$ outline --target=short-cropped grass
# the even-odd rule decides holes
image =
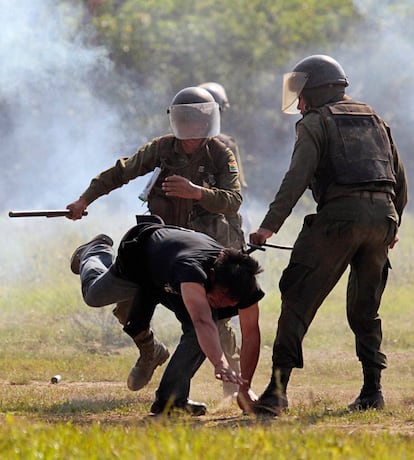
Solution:
[[[349,413],[345,408],[358,394],[362,382],[361,367],[355,355],[353,337],[346,322],[345,309],[346,275],[320,309],[304,341],[305,368],[294,370],[289,387],[289,411],[279,417],[262,419],[242,414],[233,398],[223,399],[221,384],[214,379],[212,365],[206,361],[192,381],[191,399],[207,402],[208,414],[202,417],[150,417],[149,411],[163,368],[158,369],[147,387],[138,392],[128,391],[125,378],[137,358],[137,350],[112,314],[110,306],[100,309],[88,308],[82,301],[78,278],[68,269],[68,261],[73,248],[100,231],[67,232],[67,223],[48,223],[36,233],[28,233],[26,226],[19,225],[10,241],[22,241],[17,249],[11,243],[2,248],[3,263],[0,268],[0,459],[180,459],[369,459],[389,460],[414,458],[414,318],[411,307],[412,297],[414,226],[408,217],[400,233],[401,241],[389,255],[393,266],[380,312],[383,320],[383,350],[388,355],[389,367],[383,373],[383,386],[386,403],[386,410]],[[266,296],[261,303],[262,350],[252,389],[259,393],[264,389],[270,376],[272,347],[280,306],[277,283],[289,256],[288,252],[268,250],[256,253],[265,271],[260,277]],[[173,350],[181,331],[173,314],[158,306],[153,323],[157,335]],[[50,378],[59,373],[63,379],[57,384],[50,384]],[[281,234],[277,241],[286,245],[289,235]],[[10,228],[0,221],[0,226],[6,236]],[[52,225],[54,232],[46,231],[46,225]],[[238,334],[237,320],[232,322]]]

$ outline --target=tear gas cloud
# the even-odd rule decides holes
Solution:
[[[79,30],[71,30],[71,23],[65,22],[64,9],[51,0],[21,0],[15,3],[2,0],[0,4],[0,13],[3,20],[0,54],[2,65],[0,71],[0,102],[2,106],[1,124],[3,177],[1,191],[3,208],[56,208],[64,207],[85,189],[93,175],[113,163],[115,158],[122,155],[131,134],[122,129],[122,106],[111,106],[109,101],[99,96],[99,88],[110,80],[115,86],[117,78],[105,49],[97,47],[91,48],[83,45],[86,37],[80,35]],[[75,16],[81,17],[83,13],[79,6]],[[143,142],[135,132],[136,142]]]
[[[352,97],[369,103],[390,126],[402,157],[408,170],[412,169],[413,165],[410,153],[412,141],[411,133],[414,119],[414,114],[411,109],[413,97],[410,89],[412,85],[412,77],[414,70],[414,36],[413,31],[414,19],[412,7],[408,1],[377,0],[373,1],[361,0],[354,0],[355,5],[368,24],[358,31],[352,42],[342,43],[338,48],[336,56],[343,66],[350,80],[350,86],[347,92]],[[404,5],[411,10],[411,14],[402,15]],[[400,13],[393,15],[390,6]]]
[[[105,96],[104,86],[116,88],[119,78],[104,48],[85,46],[87,37],[73,24],[65,20],[63,7],[53,0],[20,0],[16,2],[0,0],[0,15],[2,19],[2,40],[0,46],[0,103],[2,108],[0,116],[2,180],[0,184],[1,206],[0,226],[9,243],[1,252],[2,259],[13,254],[14,260],[19,261],[23,251],[16,239],[20,236],[18,231],[43,232],[47,235],[58,232],[84,233],[87,239],[92,233],[88,227],[104,223],[105,228],[97,228],[98,232],[114,229],[117,235],[133,223],[133,214],[144,211],[137,198],[147,179],[136,180],[125,189],[115,192],[93,204],[93,213],[80,222],[27,220],[16,222],[7,218],[7,210],[61,208],[77,198],[89,183],[92,176],[114,163],[118,157],[132,153],[131,145],[138,147],[147,140],[148,133],[139,125],[134,133],[124,129],[123,120],[125,113],[121,103]],[[343,66],[351,82],[348,94],[371,104],[390,125],[403,158],[409,168],[410,133],[414,115],[411,109],[409,87],[413,73],[414,38],[405,34],[412,29],[412,18],[396,21],[384,12],[390,1],[356,1],[355,4],[366,17],[382,28],[367,35],[365,30],[356,33],[353,43],[340,43],[333,54]],[[260,174],[273,176],[270,180],[276,192],[284,171],[288,166],[294,139],[295,117],[289,117],[286,138],[277,140],[278,149],[274,170],[266,166]],[[257,191],[250,189],[248,205],[251,209],[250,224],[254,227],[260,223],[269,203],[256,195]],[[260,123],[253,119],[252,126],[257,122],[258,139],[269,143],[268,147],[261,145],[261,150],[275,151],[272,135],[260,134]],[[282,75],[275,75],[272,80],[277,84],[271,88],[275,95],[274,111],[280,110],[275,99],[281,95]],[[116,210],[120,210],[126,218],[123,222],[109,220]],[[81,18],[84,12],[72,2],[64,8],[76,8],[77,17]],[[323,49],[308,48],[309,54],[325,53]],[[268,85],[264,85],[263,100],[269,99]],[[280,242],[290,244],[291,231],[283,242],[283,233]],[[289,71],[292,63],[287,63],[285,71]],[[14,273],[10,266],[6,273]]]
[[[0,223],[3,238],[9,242],[0,251],[1,273],[3,279],[15,274],[23,264],[25,250],[22,240],[29,236],[33,241],[41,234],[44,239],[75,232],[84,232],[87,239],[92,235],[86,228],[98,223],[98,214],[105,215],[107,232],[117,225],[109,219],[113,210],[120,209],[133,216],[140,205],[138,196],[144,184],[138,180],[131,191],[120,199],[115,192],[96,207],[96,220],[86,218],[80,222],[71,222],[66,219],[8,219],[8,210],[33,209],[61,209],[77,198],[89,183],[92,176],[114,163],[116,158],[125,154],[126,146],[140,145],[145,141],[138,128],[133,134],[122,129],[123,108],[120,104],[114,105],[101,95],[103,85],[115,87],[122,85],[104,48],[84,46],[88,39],[73,24],[65,20],[65,10],[53,0],[20,0],[16,2],[0,0],[0,16],[2,20],[2,39],[0,43],[0,108],[0,119],[2,179],[0,184],[1,208]],[[69,15],[81,18],[84,13],[80,6]],[[132,218],[124,220],[123,230],[134,222]],[[65,8],[75,8],[72,3]]]

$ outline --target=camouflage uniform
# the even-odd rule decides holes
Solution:
[[[222,346],[231,367],[237,372],[240,370],[240,361],[239,363],[240,350],[238,346],[235,334],[229,323],[229,320],[219,320],[217,321]],[[248,188],[238,146],[234,138],[226,134],[221,133],[216,137],[227,146],[234,153],[238,167],[240,184],[243,192]],[[241,215],[237,214],[236,216],[229,216],[228,219],[232,226],[237,228],[241,228],[243,223]],[[224,394],[227,396],[235,392],[235,386],[232,384],[223,382]],[[243,193],[243,199],[247,198],[244,193]]]
[[[226,134],[221,133],[216,137],[223,143],[234,153],[236,161],[238,166],[240,183],[242,190],[248,188],[247,182],[244,174],[244,170],[238,146],[234,138]]]
[[[244,246],[244,237],[241,226],[241,219],[238,210],[242,201],[240,187],[238,168],[233,152],[222,142],[216,138],[210,139],[196,152],[190,155],[185,154],[176,138],[172,135],[166,135],[154,139],[145,145],[135,154],[129,158],[120,158],[115,165],[93,179],[88,189],[82,195],[89,203],[136,178],[154,170],[158,165],[162,171],[148,198],[148,207],[152,214],[158,215],[168,224],[188,228],[208,234],[224,246],[239,249]],[[161,187],[164,179],[174,174],[185,177],[195,184],[203,187],[203,198],[198,201],[173,197],[166,197]],[[219,320],[218,326],[223,349],[230,364],[234,370],[239,371],[239,351],[237,347],[235,334],[228,320]],[[132,304],[128,301],[118,303],[114,310],[115,315],[124,326]]]
[[[82,195],[89,204],[100,196],[104,195],[136,178],[154,170],[157,166],[161,167],[162,171],[148,198],[148,206],[151,213],[159,215],[168,224],[180,226],[207,233],[226,247],[242,248],[244,242],[243,235],[240,225],[229,226],[227,219],[238,215],[238,210],[242,201],[237,166],[233,153],[221,142],[215,138],[211,139],[192,155],[186,155],[180,146],[180,142],[172,135],[166,135],[155,139],[145,145],[133,156],[119,159],[114,166],[103,172],[93,179],[89,187]],[[175,174],[185,177],[195,184],[203,187],[203,198],[198,201],[173,197],[166,197],[161,187],[162,183],[166,177]]]

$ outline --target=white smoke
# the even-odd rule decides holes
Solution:
[[[90,235],[87,225],[102,226],[97,230],[110,232],[113,227],[118,234],[133,224],[133,214],[146,211],[137,198],[147,179],[139,180],[99,200],[90,207],[88,217],[74,223],[62,219],[55,221],[30,219],[12,220],[7,217],[7,210],[62,208],[79,196],[94,175],[113,164],[118,157],[130,154],[148,138],[148,133],[138,125],[133,133],[124,127],[125,108],[110,94],[125,84],[116,73],[106,49],[88,45],[89,20],[82,22],[85,14],[81,2],[57,2],[53,0],[0,0],[0,16],[3,20],[0,47],[0,122],[2,178],[0,185],[0,227],[10,243],[1,253],[19,253],[16,230],[26,228],[30,231],[52,232],[58,227],[61,236],[69,229]],[[340,44],[333,51],[309,47],[308,54],[324,53],[333,55],[343,66],[351,82],[347,94],[371,104],[390,125],[407,169],[411,169],[411,135],[414,114],[411,109],[411,84],[414,71],[414,39],[412,17],[403,15],[397,7],[408,3],[402,1],[391,11],[394,2],[382,0],[354,0],[368,24],[355,32],[354,39]],[[250,122],[250,137],[255,133],[259,151],[275,152],[259,172],[262,178],[271,173],[272,196],[276,191],[288,166],[293,145],[295,116],[289,118],[278,139],[263,131],[260,116]],[[268,198],[263,199],[263,191],[252,185],[262,182],[252,177],[244,211],[250,213],[251,231],[260,223],[267,209]],[[269,90],[275,102],[268,110],[279,111],[282,74],[263,81],[263,100],[269,100]],[[257,152],[243,152],[258,161]],[[113,217],[119,211],[123,216],[121,221]],[[291,234],[282,243],[291,244]],[[295,209],[296,214],[303,215],[303,209]],[[290,71],[291,61],[283,71]]]
[[[53,0],[0,0],[0,16],[3,20],[0,47],[0,122],[2,178],[0,185],[0,225],[3,241],[8,241],[0,251],[0,274],[3,280],[14,277],[22,270],[28,269],[25,257],[35,248],[40,234],[43,239],[60,238],[64,247],[65,238],[76,232],[89,239],[93,231],[121,234],[134,223],[134,213],[145,212],[146,208],[141,206],[138,196],[145,182],[138,180],[125,194],[115,192],[93,206],[88,217],[79,222],[71,222],[64,218],[56,219],[35,218],[10,219],[7,214],[9,210],[35,209],[61,209],[79,197],[94,175],[112,165],[118,157],[130,155],[133,151],[125,152],[125,145],[141,146],[145,137],[137,126],[133,133],[125,131],[123,124],[124,108],[108,93],[124,84],[116,73],[105,49],[88,45],[87,29],[82,21],[86,13],[80,4],[59,2]],[[114,217],[123,210],[124,222]]]
[[[369,103],[390,126],[401,155],[406,165],[406,170],[411,170],[414,166],[411,153],[412,137],[411,133],[414,120],[414,113],[412,109],[413,98],[410,90],[414,72],[414,38],[413,27],[414,23],[412,3],[405,0],[396,2],[391,0],[353,0],[357,10],[363,15],[366,22],[355,34],[352,40],[340,45],[335,57],[341,62],[350,80],[350,86],[347,93],[356,99]],[[411,14],[404,15],[404,11],[411,11]]]
[[[1,133],[2,137],[2,164],[6,166],[5,177],[1,188],[2,206],[10,208],[60,208],[77,198],[89,183],[91,177],[112,164],[116,158],[125,154],[122,149],[127,143],[127,133],[122,128],[122,107],[110,105],[109,98],[102,97],[103,88],[111,81],[114,88],[118,78],[104,48],[86,46],[87,37],[81,34],[79,24],[85,13],[80,6],[47,0],[20,0],[16,2],[0,0],[0,15],[3,19],[0,53],[0,103],[2,107]]]

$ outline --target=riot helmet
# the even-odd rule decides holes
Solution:
[[[283,112],[292,114],[299,113],[296,107],[298,99],[303,90],[311,90],[322,87],[328,86],[337,87],[343,92],[344,88],[349,85],[348,79],[342,67],[336,60],[329,56],[325,55],[312,55],[298,62],[295,66],[292,72],[285,74],[283,78],[283,86],[282,109]]]
[[[221,84],[214,82],[206,82],[199,85],[198,86],[205,89],[213,96],[215,101],[219,104],[220,111],[224,112],[224,111],[230,107],[230,106],[226,92],[224,88]]]
[[[205,89],[198,87],[187,87],[178,92],[174,97],[167,111],[170,121],[170,125],[175,136],[179,139],[204,139],[217,136],[220,131],[220,115],[219,106],[212,95]]]

